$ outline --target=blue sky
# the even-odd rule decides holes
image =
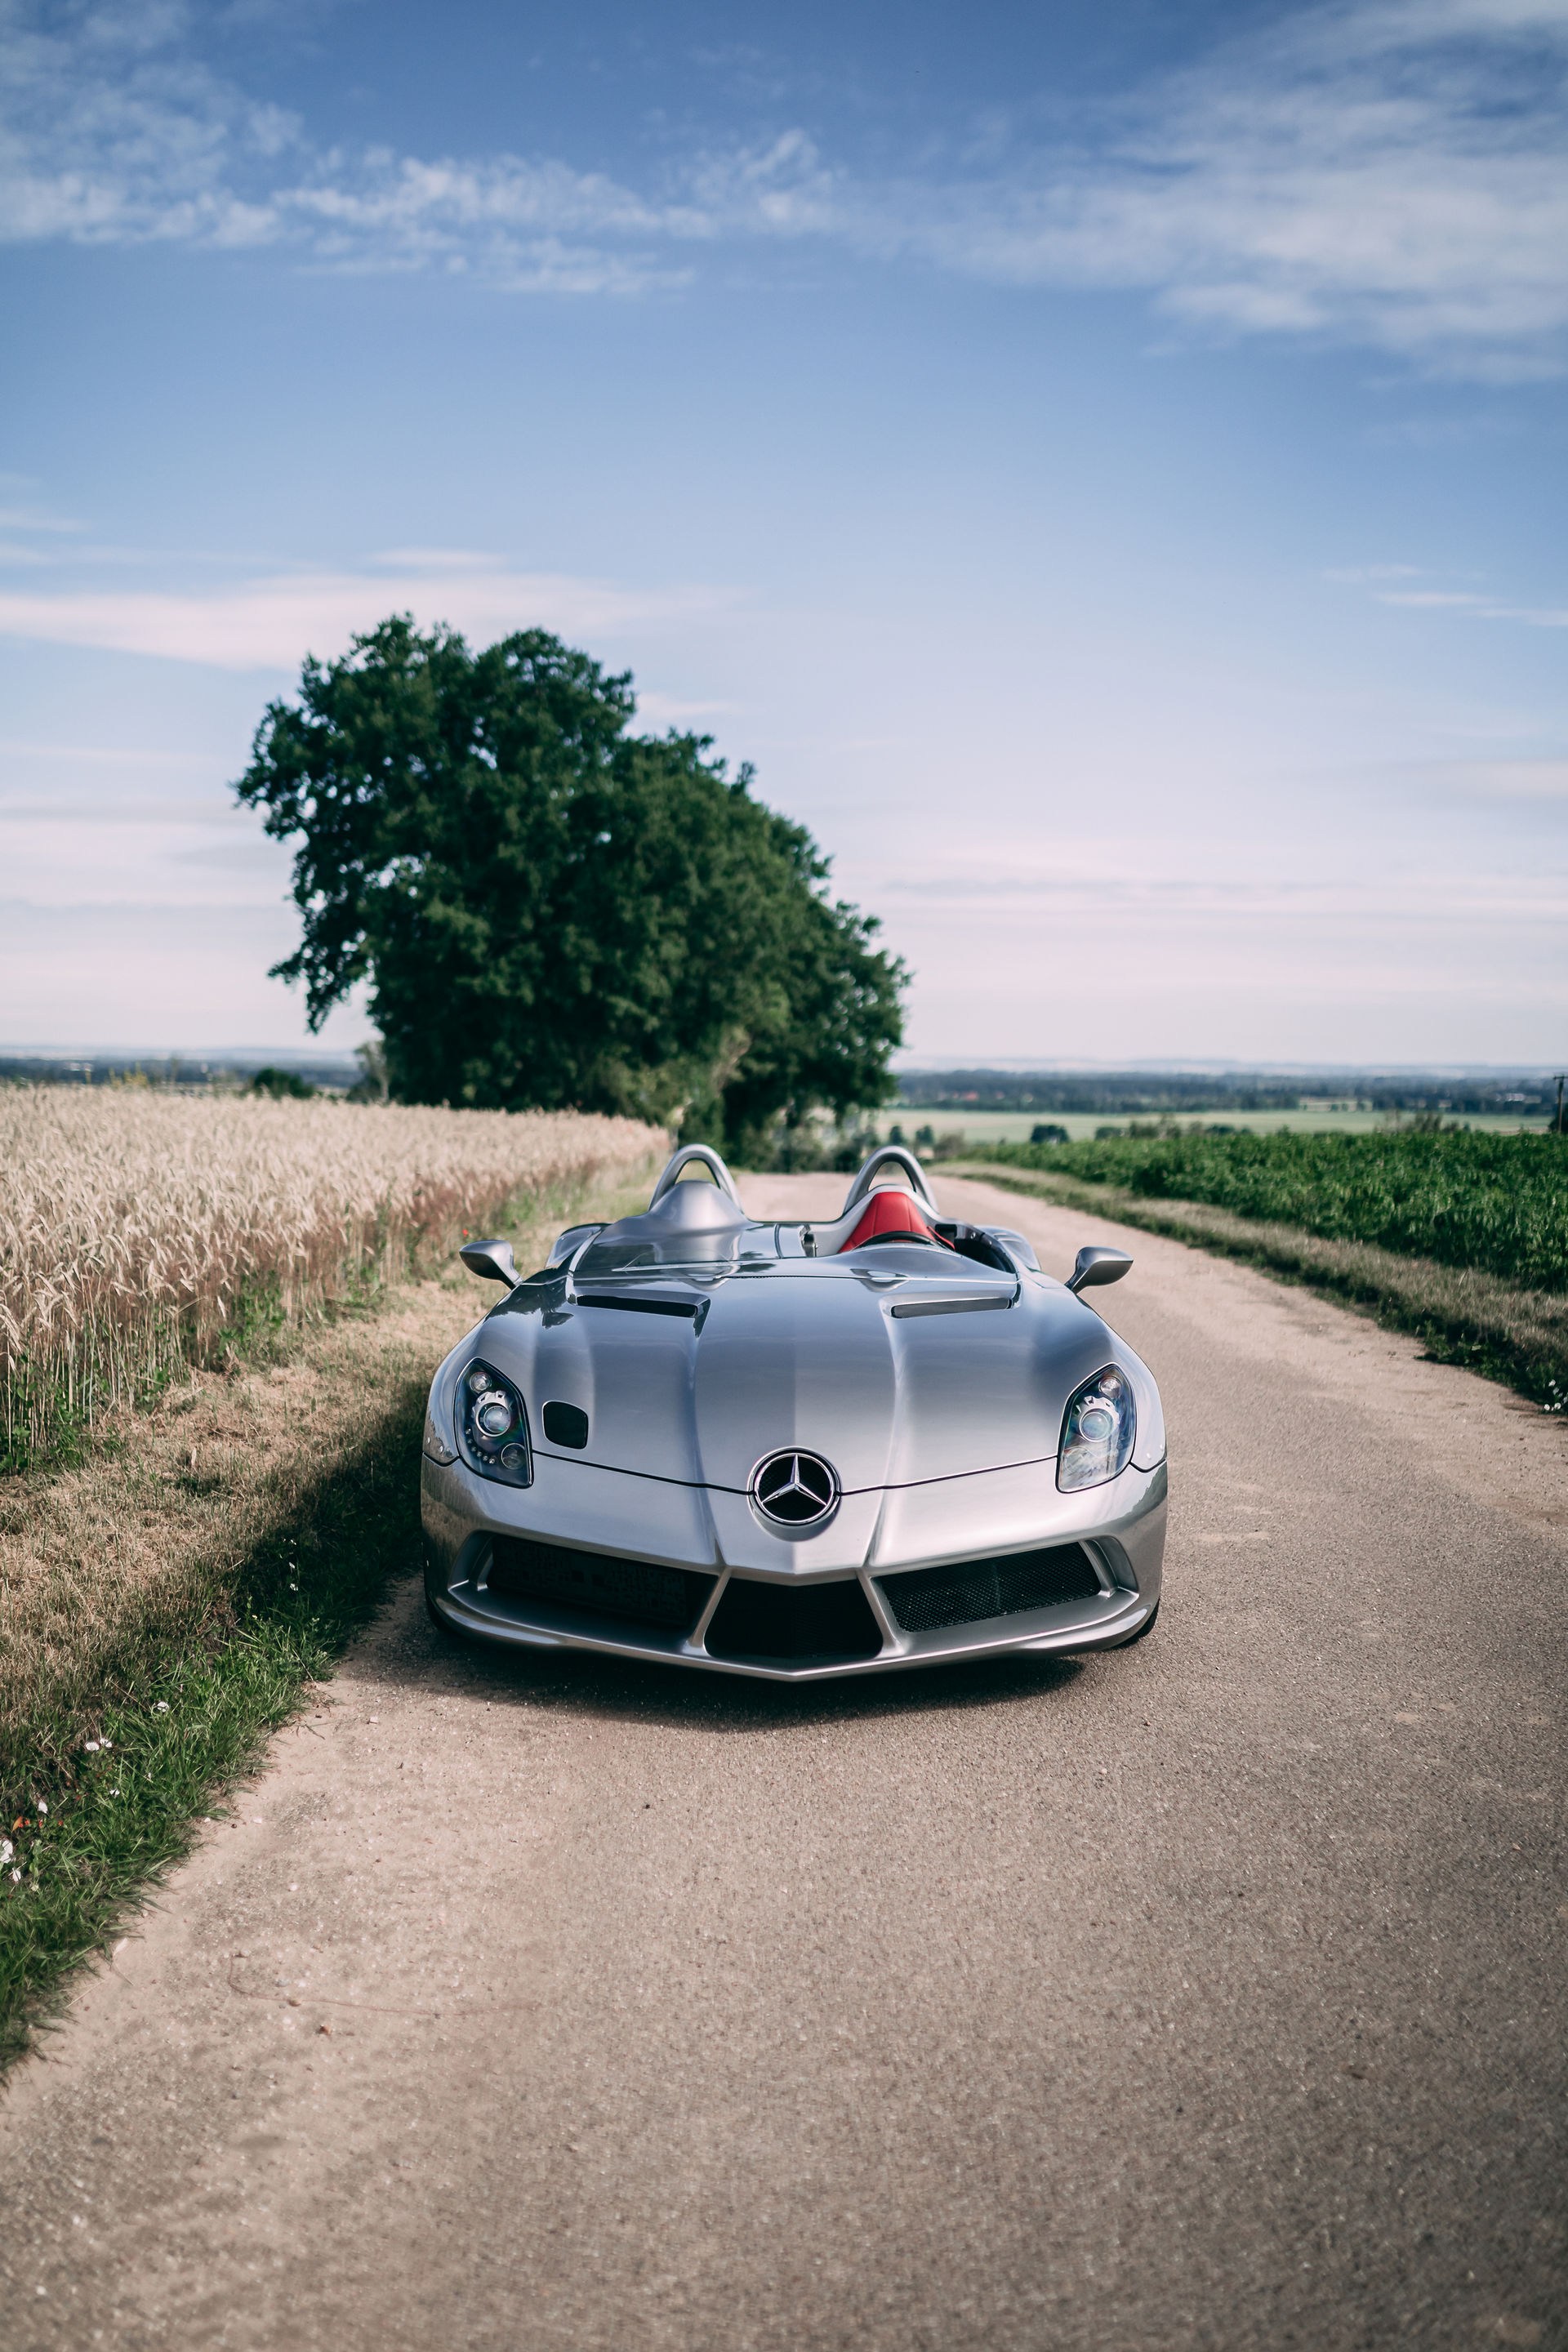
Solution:
[[[300,1004],[264,972],[295,940],[286,858],[228,795],[264,702],[395,608],[485,640],[540,623],[637,675],[643,724],[701,726],[835,856],[837,878],[915,968],[909,1044],[917,1057],[1558,1063],[1568,1042],[1563,918],[1568,751],[1565,373],[1568,359],[1568,0],[1425,0],[1333,6],[689,7],[289,5],[37,6],[0,4],[0,1043],[179,1046],[300,1042]],[[349,1007],[327,1042],[366,1034]]]

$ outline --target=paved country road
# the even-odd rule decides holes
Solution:
[[[1161,1622],[1141,1646],[1082,1663],[1015,1662],[795,1690],[571,1659],[494,1659],[442,1642],[409,1588],[179,1876],[0,2107],[0,2336],[10,2352],[45,2347],[987,2347],[1568,2346],[1563,1717],[1568,1432],[1498,1390],[1316,1298],[1160,1240],[956,1181],[938,1187],[951,1211],[1019,1225],[1059,1271],[1083,1239],[1123,1240],[1139,1264],[1104,1306],[1162,1379],[1171,1430],[1172,1532]],[[743,1190],[761,1213],[836,1209],[842,1179],[758,1179]]]

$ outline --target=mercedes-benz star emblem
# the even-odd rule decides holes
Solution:
[[[786,1527],[807,1527],[829,1516],[838,1498],[838,1482],[831,1467],[818,1456],[806,1452],[786,1451],[766,1457],[754,1474],[751,1489],[758,1508],[766,1517]]]

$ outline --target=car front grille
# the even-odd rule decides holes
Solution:
[[[1102,1586],[1080,1544],[1041,1549],[978,1561],[906,1571],[878,1579],[898,1624],[906,1632],[921,1632],[1012,1615],[1098,1594]]]
[[[706,1633],[706,1647],[713,1656],[771,1663],[821,1664],[875,1656],[883,1647],[880,1629],[858,1579],[810,1585],[776,1584],[731,1577]]]
[[[497,1536],[494,1539],[488,1585],[492,1592],[521,1600],[540,1601],[683,1633],[694,1626],[711,1591],[714,1578],[701,1573],[571,1549],[526,1538]]]

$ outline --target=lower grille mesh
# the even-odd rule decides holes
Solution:
[[[538,1600],[673,1632],[689,1633],[709,1598],[714,1580],[709,1575],[575,1550],[521,1538],[496,1537],[488,1582],[490,1591],[524,1600]]]
[[[899,1624],[906,1632],[919,1632],[998,1618],[1096,1595],[1102,1588],[1080,1544],[1047,1548],[984,1560],[903,1572],[878,1580]]]
[[[882,1633],[858,1579],[805,1586],[780,1585],[731,1577],[705,1635],[706,1648],[715,1656],[798,1663],[823,1663],[875,1656],[882,1648]]]

